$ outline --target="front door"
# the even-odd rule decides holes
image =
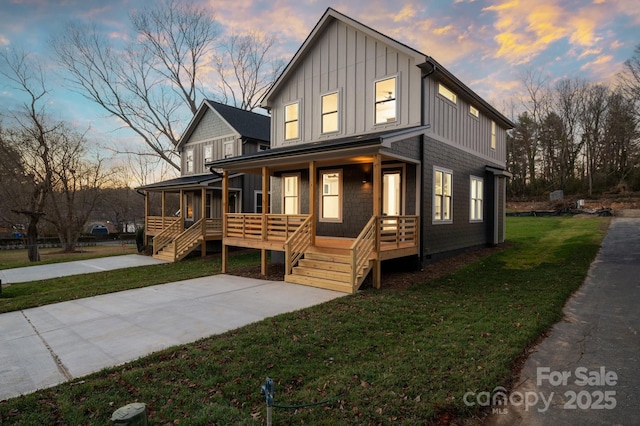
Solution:
[[[402,214],[402,174],[400,169],[388,169],[383,171],[383,195],[382,212],[383,216],[398,216]]]

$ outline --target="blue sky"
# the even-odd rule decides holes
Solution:
[[[249,29],[277,34],[277,53],[286,60],[291,58],[325,10],[329,6],[436,59],[478,93],[501,110],[509,99],[516,99],[523,93],[522,74],[528,70],[536,70],[548,76],[550,81],[577,77],[596,82],[615,83],[615,77],[640,41],[640,1],[620,0],[480,0],[422,1],[353,0],[335,3],[319,0],[191,0],[213,11],[225,32]],[[129,12],[154,4],[152,0],[0,0],[0,47],[20,47],[46,60],[48,56],[48,42],[51,36],[61,31],[67,22],[76,20],[94,23],[115,38],[128,32]],[[77,95],[70,92],[60,83],[63,76],[52,71],[49,77],[53,82],[50,109],[80,126],[91,129],[97,140],[109,144],[111,139],[128,137],[121,132],[111,132],[119,124]],[[16,105],[17,100],[0,76],[0,110]]]

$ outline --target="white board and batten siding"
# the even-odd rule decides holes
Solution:
[[[335,20],[328,23],[314,45],[308,46],[304,56],[272,101],[272,123],[271,138],[273,147],[320,140],[358,135],[420,124],[420,95],[421,73],[414,58],[371,36],[341,21]],[[398,78],[396,99],[398,103],[397,118],[395,122],[375,125],[374,121],[375,101],[375,81],[394,76]],[[335,91],[339,92],[339,132],[321,134],[321,96]],[[284,141],[284,105],[299,101],[300,136],[297,140]]]

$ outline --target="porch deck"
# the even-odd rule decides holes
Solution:
[[[227,246],[236,246],[263,249],[262,271],[266,270],[266,258],[263,250],[285,251],[285,281],[352,293],[356,291],[373,268],[375,285],[379,285],[380,261],[419,254],[419,237],[418,216],[372,216],[357,238],[314,235],[313,217],[306,215],[248,214],[227,214],[223,242],[223,266],[225,263]]]

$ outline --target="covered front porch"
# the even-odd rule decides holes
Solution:
[[[180,261],[199,246],[202,256],[206,255],[207,241],[222,241],[222,198],[221,177],[206,175],[183,177],[141,187],[138,191],[144,191],[145,199],[145,241],[153,247],[153,257],[173,262]],[[235,212],[239,191],[235,187],[226,195],[230,199],[226,206]]]
[[[351,293],[355,293],[371,272],[374,288],[381,288],[381,262],[389,259],[418,255],[420,247],[419,191],[417,185],[420,168],[417,164],[399,160],[396,156],[376,153],[361,154],[325,159],[319,158],[306,162],[278,164],[271,159],[271,165],[259,168],[262,178],[262,195],[262,212],[274,212],[261,214],[245,213],[228,213],[223,216],[222,231],[222,271],[227,272],[228,247],[233,246],[261,249],[261,272],[266,275],[268,251],[272,251],[272,258],[280,256],[284,263],[285,281]],[[342,179],[339,184],[343,199],[339,200],[341,212],[339,220],[333,219],[330,211],[337,202],[329,205],[327,198],[332,189],[323,179],[326,170],[340,172]],[[299,193],[287,194],[283,187],[285,178],[292,175],[299,176]],[[225,169],[223,173],[222,190],[224,203],[229,171]],[[293,214],[281,212],[293,206],[299,213]],[[278,195],[270,199],[269,193]]]

